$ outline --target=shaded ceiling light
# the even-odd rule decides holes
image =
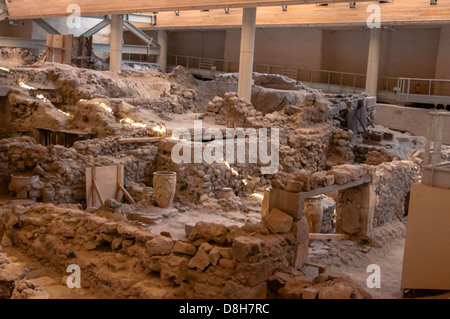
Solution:
[[[230,10],[229,8],[225,8],[225,10],[224,8],[225,14],[229,14]]]
[[[282,7],[282,11],[287,11],[287,5],[283,5]]]
[[[176,11],[175,12],[176,16],[179,16],[180,12],[178,10]]]
[[[356,2],[349,2],[350,6],[350,8],[356,8]]]

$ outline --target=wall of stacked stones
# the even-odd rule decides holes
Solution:
[[[119,145],[114,138],[89,140],[76,142],[73,147],[69,148],[58,145],[42,146],[29,137],[18,137],[20,138],[4,139],[0,140],[0,190],[4,191],[8,189],[11,174],[21,175],[25,173],[40,176],[39,182],[33,184],[28,193],[30,198],[42,198],[42,202],[63,203],[79,203],[85,201],[85,168],[93,166],[124,165],[125,175],[125,186],[135,183],[146,182],[151,171],[158,149],[151,145],[140,147],[133,145]],[[26,193],[18,196],[20,198],[26,197]]]
[[[216,196],[223,187],[230,187],[240,195],[252,193],[257,186],[268,185],[267,181],[261,176],[258,164],[243,164],[233,165],[236,169],[237,175],[228,167],[222,163],[208,165],[200,164],[173,164],[170,153],[174,143],[169,140],[163,141],[156,145],[118,144],[114,138],[98,139],[75,142],[73,148],[68,148],[58,145],[44,146],[35,143],[34,139],[27,137],[0,139],[0,192],[7,192],[11,174],[21,175],[25,173],[40,176],[40,181],[34,184],[28,191],[29,197],[42,199],[43,202],[60,203],[81,203],[85,201],[85,168],[93,166],[124,165],[125,175],[125,187],[130,188],[139,183],[143,183],[149,186],[152,185],[152,173],[157,170],[171,170],[177,172],[177,193],[180,198],[184,196],[191,201],[195,201],[202,195]],[[25,198],[27,194],[18,194],[17,198]]]
[[[235,193],[239,196],[247,195],[253,193],[256,188],[263,188],[270,185],[269,176],[262,175],[260,169],[260,164],[236,163],[238,164],[230,163],[229,167],[223,162],[208,164],[204,162],[200,163],[194,163],[194,149],[191,144],[192,163],[174,163],[172,159],[172,149],[179,140],[167,139],[158,143],[159,152],[155,162],[155,170],[160,171],[168,170],[177,172],[177,195],[180,200],[188,198],[191,201],[195,201],[203,195],[215,198],[223,187],[227,187],[232,188]],[[208,143],[204,143],[202,147],[203,151]],[[247,143],[246,151],[248,155],[248,140]],[[224,147],[223,155],[226,152]]]
[[[82,211],[61,206],[57,207],[51,204],[37,204],[27,207],[18,205],[9,210],[4,211],[0,223],[0,237],[4,247],[12,245],[38,260],[42,263],[64,273],[68,265],[75,264],[80,266],[82,287],[104,292],[117,297],[168,298],[180,297],[197,298],[264,298],[267,292],[267,281],[274,272],[286,270],[293,266],[303,266],[298,261],[304,262],[307,258],[308,234],[305,220],[293,221],[292,217],[280,212],[268,216],[265,222],[254,224],[247,224],[242,227],[207,223],[197,223],[185,241],[150,233],[143,229],[126,222],[116,222]]]
[[[375,190],[376,202],[373,224],[374,228],[382,224],[397,219],[401,220],[405,215],[405,210],[408,206],[409,202],[408,196],[411,188],[411,184],[418,182],[420,169],[413,161],[395,161],[388,163],[384,163],[377,166],[373,166],[372,177],[372,184]]]

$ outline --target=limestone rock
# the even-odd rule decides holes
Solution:
[[[174,282],[176,285],[180,285],[183,281],[187,279],[187,270],[189,258],[185,257],[175,256],[170,256],[167,261],[167,263],[162,264],[161,270],[160,274],[162,279]]]
[[[230,247],[220,247],[219,250],[221,257],[227,259],[233,259],[233,249]]]
[[[269,235],[269,230],[262,220],[261,222],[255,223],[246,223],[241,229],[249,233],[256,233],[254,232],[264,235]]]
[[[190,260],[188,264],[188,267],[192,269],[193,268],[195,268],[199,270],[199,271],[203,271],[208,267],[210,263],[209,254],[202,249],[199,249],[196,255],[192,258]]]
[[[257,262],[261,260],[265,245],[263,240],[253,237],[246,237],[243,236],[235,238],[232,246],[233,250],[233,255],[234,259],[238,262]]]
[[[211,252],[209,251],[214,247],[210,244],[208,243],[203,243],[199,246],[199,250],[200,249],[206,252],[207,253]]]
[[[0,282],[3,281],[13,281],[18,280],[23,278],[28,274],[28,270],[26,267],[16,263],[7,263],[9,264],[4,264],[0,266]]]
[[[267,283],[265,282],[253,287],[246,286],[232,280],[230,280],[225,283],[223,295],[227,298],[234,299],[262,299],[266,298],[267,290]]]
[[[217,246],[210,250],[209,255],[210,260],[212,265],[217,265],[221,257],[220,250],[221,249]]]
[[[309,287],[308,288],[304,288],[301,292],[302,299],[317,299],[319,292],[319,290]]]
[[[164,236],[157,236],[151,240],[146,243],[146,248],[149,255],[149,256],[160,255],[169,255],[174,245],[174,243],[172,239]]]
[[[273,269],[272,263],[266,259],[257,263],[239,263],[236,267],[236,279],[243,284],[250,286],[255,286],[263,282],[267,281],[270,276],[272,275]]]
[[[227,242],[227,236],[226,238],[227,233],[227,229],[224,225],[214,224],[211,227],[210,232],[211,230],[211,239],[215,242],[219,244],[223,244]]]
[[[185,226],[185,233],[186,237],[189,237],[190,234],[195,225],[195,223],[186,223]]]
[[[297,193],[302,191],[304,183],[300,181],[288,180],[284,189],[285,191]]]
[[[265,217],[264,221],[269,230],[274,233],[286,233],[290,231],[292,227],[293,221],[293,217],[275,208],[271,210],[271,212]]]
[[[309,234],[307,221],[304,215],[303,218],[298,221],[293,223],[292,231],[296,239],[295,251],[294,256],[294,268],[298,269],[302,268],[304,264],[308,259],[309,249]]]
[[[20,280],[18,283],[17,281],[14,291],[12,292],[11,299],[49,299],[50,297],[48,293],[40,286],[35,284],[32,282],[28,280]]]
[[[219,261],[219,265],[224,268],[226,269],[230,269],[234,270],[235,266],[236,266],[234,261],[230,259],[221,258]]]
[[[350,299],[352,295],[352,288],[348,286],[338,283],[333,285],[325,287],[319,291],[319,299]]]
[[[278,292],[281,297],[285,299],[300,299],[302,294],[303,289],[306,288],[311,285],[312,280],[309,278],[305,276],[295,276],[295,277],[288,279],[284,287],[280,288]]]
[[[188,255],[193,256],[196,254],[197,250],[194,246],[188,243],[180,241],[177,241],[174,245],[172,251],[175,253],[185,254]]]
[[[13,244],[12,242],[6,234],[4,234],[1,241],[1,246],[8,247],[12,246]]]

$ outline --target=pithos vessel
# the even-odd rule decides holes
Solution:
[[[166,208],[170,206],[173,201],[176,189],[176,172],[168,171],[161,171],[153,173],[153,187],[156,201],[159,207]]]

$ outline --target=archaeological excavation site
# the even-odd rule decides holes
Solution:
[[[208,314],[208,308],[189,308],[186,300],[248,299],[255,308],[245,308],[246,313],[268,313],[271,302],[288,298],[300,307],[303,299],[450,299],[450,3],[445,1],[328,1],[169,1],[86,1],[0,0],[0,299],[175,299],[174,313]],[[216,313],[244,313],[228,302]]]

